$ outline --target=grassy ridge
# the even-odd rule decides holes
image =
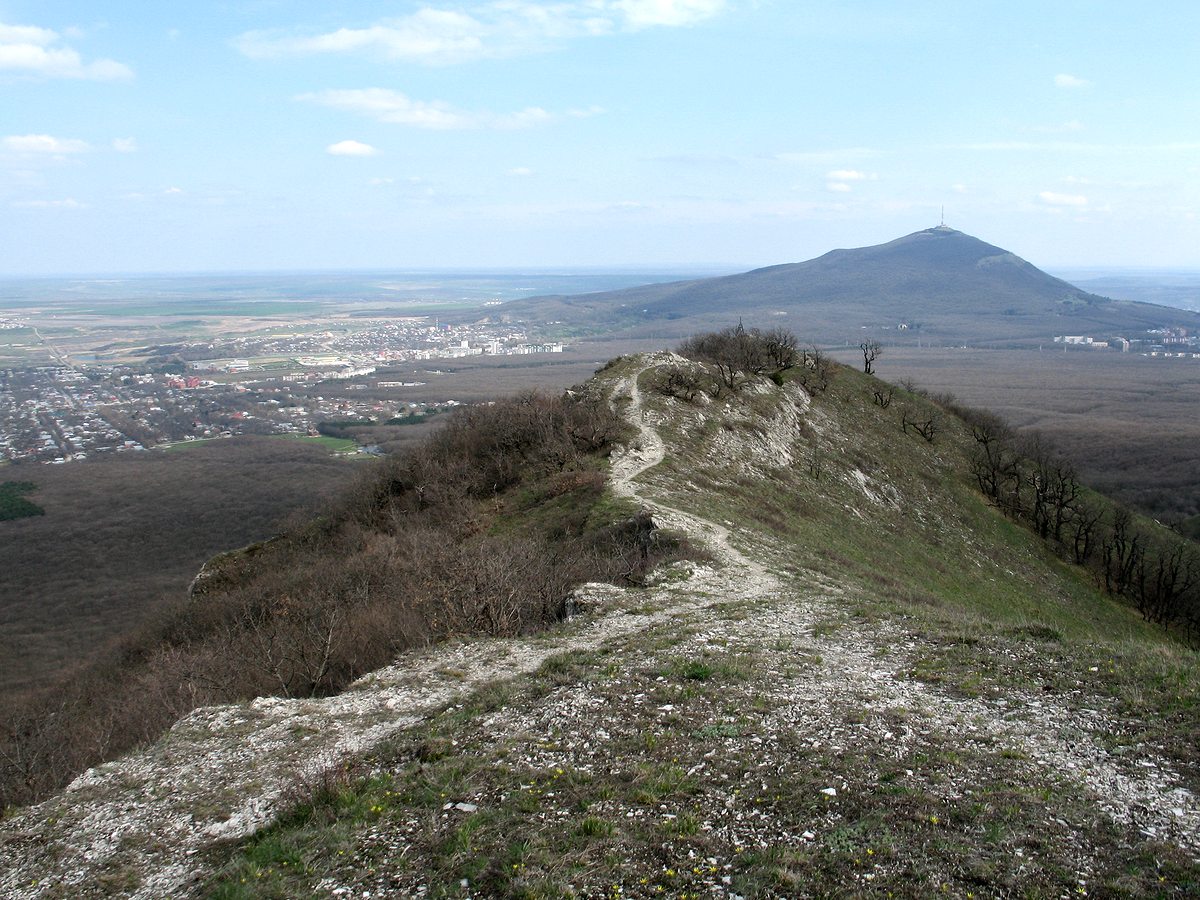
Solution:
[[[783,460],[767,421],[791,398],[771,386],[695,405],[656,395],[656,374],[645,373],[641,386],[669,449],[650,490],[665,503],[729,526],[740,549],[782,573],[793,599],[728,598],[709,618],[694,615],[584,655],[555,657],[534,677],[484,689],[363,762],[305,787],[289,817],[243,844],[209,889],[225,898],[310,896],[332,889],[420,892],[429,897],[878,896],[1192,896],[1200,887],[1200,868],[1177,848],[1096,812],[1097,797],[1072,772],[1049,770],[1030,754],[1047,750],[973,725],[971,717],[993,708],[1036,722],[1054,712],[1070,725],[1051,741],[1093,741],[1105,755],[1160,753],[1191,788],[1200,787],[1200,680],[1195,652],[1098,589],[1088,571],[1063,562],[1048,546],[987,502],[972,481],[970,428],[925,398],[899,390],[887,409],[873,402],[877,380],[844,368],[805,412]],[[932,443],[902,427],[906,418],[939,417]],[[872,669],[897,670],[879,685],[904,691],[904,703],[873,694]],[[1081,731],[1097,709],[1114,725],[1094,733]],[[934,715],[944,709],[968,711],[962,720]]]

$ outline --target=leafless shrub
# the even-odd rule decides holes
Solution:
[[[622,422],[600,398],[524,395],[490,406],[464,410],[425,443],[367,470],[329,512],[275,540],[217,559],[191,597],[178,599],[158,619],[116,645],[103,661],[81,669],[43,699],[0,720],[0,804],[27,803],[58,787],[80,770],[156,736],[181,714],[201,704],[236,701],[264,694],[298,697],[327,695],[394,658],[396,652],[456,633],[519,634],[556,620],[572,587],[589,579],[637,582],[652,565],[688,549],[659,538],[656,528],[593,521],[593,509],[603,494],[604,478],[596,463],[622,431]],[[524,517],[525,511],[545,506],[545,515]]]
[[[825,353],[815,346],[811,346],[802,351],[797,378],[802,387],[811,395],[815,395],[825,392],[832,382],[835,372],[835,364]]]
[[[782,328],[765,332],[755,329],[746,330],[740,322],[737,326],[719,331],[695,335],[680,344],[678,351],[682,356],[712,365],[716,370],[721,387],[736,392],[745,382],[769,373],[777,378],[797,364],[797,344],[795,336]]]
[[[940,418],[935,414],[919,417],[911,417],[906,409],[902,414],[902,429],[905,434],[911,429],[929,443],[933,442],[941,427]]]
[[[661,367],[656,373],[655,387],[663,395],[676,398],[693,404],[702,395],[719,390],[719,385],[714,384],[712,378],[700,369],[677,365]]]

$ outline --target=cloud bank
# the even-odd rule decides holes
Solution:
[[[99,59],[86,63],[78,52],[64,43],[62,34],[49,29],[27,25],[11,25],[0,22],[0,76],[7,74],[27,77],[93,80],[125,80],[133,77],[133,72],[128,66],[109,59]]]
[[[497,129],[517,129],[530,127],[550,120],[553,115],[539,107],[530,107],[514,113],[504,114],[460,110],[439,101],[428,102],[412,99],[400,92],[382,88],[331,90],[298,95],[297,100],[363,115],[382,122],[432,130],[458,130],[488,128]]]
[[[44,134],[11,135],[0,139],[0,147],[9,152],[24,155],[48,155],[59,156],[87,152],[92,148],[85,141],[74,139],[63,139]]]
[[[547,4],[516,0],[500,0],[487,4],[451,9],[424,8],[405,16],[386,19],[363,27],[345,27],[317,34],[301,35],[275,31],[251,31],[236,37],[233,45],[249,58],[266,59],[333,53],[367,54],[394,61],[444,65],[537,52],[561,41],[662,27],[688,27],[717,16],[727,8],[727,0],[581,0]]]

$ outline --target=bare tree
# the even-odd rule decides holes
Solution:
[[[801,361],[799,374],[797,379],[807,392],[811,394],[823,393],[829,387],[834,375],[834,364],[821,350],[813,345],[803,351]]]
[[[1103,512],[1099,507],[1081,502],[1076,504],[1071,524],[1072,536],[1072,556],[1075,563],[1082,565],[1087,563],[1093,554],[1097,527],[1102,518]]]
[[[909,413],[906,409],[902,414],[902,430],[907,434],[910,427],[927,442],[933,443],[940,428],[940,419],[935,413],[923,418],[910,418]]]
[[[972,426],[972,433],[976,442],[976,448],[971,460],[971,469],[981,491],[996,505],[1015,516],[1020,504],[1014,508],[1011,502],[1021,483],[1020,458],[1012,444],[1012,433],[1008,426],[997,417],[987,414],[977,416]]]
[[[787,329],[775,328],[764,333],[762,337],[765,343],[765,351],[767,356],[777,375],[796,367],[799,356],[798,343],[795,335]]]
[[[881,344],[875,340],[865,340],[858,345],[863,355],[864,373],[870,375],[874,373],[874,363],[883,352]]]
[[[1114,511],[1111,528],[1102,543],[1101,549],[1106,590],[1112,594],[1130,594],[1135,586],[1136,576],[1144,557],[1144,537],[1134,523],[1132,514],[1126,509],[1118,508]]]
[[[1159,550],[1148,576],[1140,579],[1141,592],[1138,601],[1139,610],[1147,620],[1167,627],[1185,618],[1185,600],[1200,581],[1200,557],[1180,540],[1171,546]],[[1144,556],[1141,565],[1146,565]]]

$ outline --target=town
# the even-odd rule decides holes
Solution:
[[[1200,336],[1190,333],[1185,327],[1165,327],[1148,331],[1142,336],[1131,340],[1124,337],[1103,338],[1085,335],[1055,335],[1054,342],[1066,348],[1080,348],[1092,350],[1116,350],[1122,352],[1137,352],[1144,356],[1159,358],[1200,359]]]
[[[477,356],[564,353],[564,344],[531,342],[521,329],[507,326],[449,325],[420,316],[401,319],[352,323],[331,330],[326,321],[319,330],[265,330],[247,335],[145,347],[141,359],[81,360],[67,351],[54,350],[54,363],[0,369],[0,459],[60,464],[109,453],[139,452],[180,443],[248,434],[346,437],[348,426],[416,423],[460,404],[452,399],[427,400],[411,395],[439,373],[437,369],[415,369],[410,365]],[[354,448],[358,452],[373,452],[370,444]],[[20,327],[19,319],[5,322]]]

